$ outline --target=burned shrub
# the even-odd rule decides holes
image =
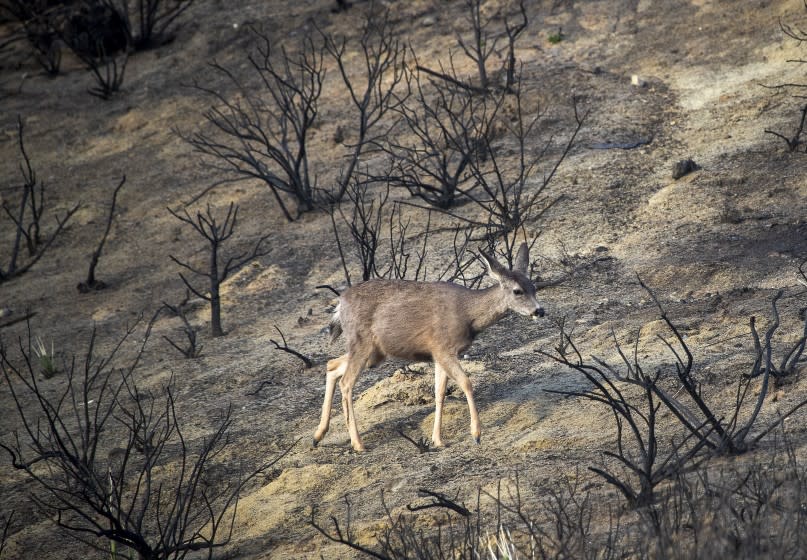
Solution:
[[[800,150],[804,151],[805,142],[803,137],[807,123],[807,105],[803,101],[805,97],[804,91],[807,85],[802,83],[782,83],[771,86],[764,86],[771,89],[793,93],[793,99],[800,99],[800,116],[798,120],[798,124],[791,134],[784,133],[769,129],[765,129],[764,132],[772,135],[784,141],[791,153]],[[807,43],[807,32],[797,25],[791,23],[785,22],[780,19],[779,22],[780,29],[785,36],[793,39],[801,45]],[[807,61],[799,59],[789,61],[803,64]],[[807,10],[807,2],[804,3],[805,10]]]
[[[70,12],[64,29],[66,38],[74,49],[91,56],[99,52],[111,55],[128,49],[142,50],[165,44],[173,40],[177,25],[177,20],[192,4],[194,0],[137,0],[133,3],[126,0],[83,0],[78,7]]]
[[[778,292],[771,302],[773,319],[763,337],[759,336],[754,318],[749,321],[756,358],[750,372],[737,380],[735,401],[725,410],[705,397],[701,383],[694,374],[693,355],[685,340],[656,297],[640,280],[641,284],[659,309],[661,319],[671,334],[671,340],[658,336],[674,358],[674,376],[666,375],[665,368],[657,368],[653,373],[647,372],[639,359],[637,334],[633,352],[625,352],[615,339],[616,350],[623,364],[618,368],[596,357],[585,360],[566,332],[561,331],[561,343],[553,354],[541,353],[580,373],[593,385],[592,389],[551,391],[556,393],[583,398],[604,405],[613,415],[617,433],[616,450],[603,452],[604,456],[615,461],[621,470],[603,466],[589,468],[619,490],[630,507],[645,507],[657,500],[660,483],[676,477],[702,460],[718,454],[736,456],[750,451],[794,413],[807,404],[807,399],[802,400],[765,426],[760,426],[759,419],[773,375],[798,361],[805,344],[805,335],[787,352],[779,369],[774,365],[772,340],[780,325],[777,303],[783,292]],[[663,408],[675,419],[674,428],[662,431],[658,414]],[[752,382],[759,377],[763,378],[754,398]],[[637,400],[630,391],[637,388],[643,397]],[[676,379],[676,385],[670,386],[670,378]]]
[[[62,32],[64,40],[74,53],[82,60],[89,57],[100,58],[117,54],[123,52],[128,48],[130,41],[130,34],[124,18],[113,4],[98,0],[82,2],[78,9],[70,13],[66,21]]]
[[[229,176],[212,186],[244,180],[258,179],[267,186],[287,221],[294,221],[302,214],[340,201],[360,174],[359,169],[365,155],[380,144],[386,132],[382,126],[385,116],[403,99],[394,93],[403,86],[404,47],[395,36],[386,13],[380,14],[371,9],[366,15],[358,40],[361,64],[353,65],[348,39],[327,34],[320,30],[318,38],[305,37],[294,51],[286,48],[274,49],[269,33],[254,30],[258,51],[247,56],[253,75],[259,78],[259,87],[245,83],[232,71],[214,62],[211,67],[237,91],[235,97],[217,88],[197,83],[194,87],[210,97],[214,104],[204,114],[210,130],[180,135],[203,159],[207,166]],[[331,58],[338,68],[351,111],[357,137],[347,146],[348,152],[331,185],[318,188],[316,175],[310,169],[309,139],[319,117],[319,100],[326,74],[324,63],[326,57]]]
[[[246,485],[281,459],[291,447],[260,464],[246,467],[221,461],[232,446],[232,406],[225,408],[206,436],[192,440],[180,421],[179,400],[173,378],[156,393],[139,388],[135,373],[149,337],[150,324],[130,361],[120,364],[122,349],[136,330],[132,326],[107,354],[99,355],[95,330],[83,355],[75,356],[65,364],[65,385],[54,394],[45,383],[39,381],[32,356],[30,328],[27,342],[21,338],[16,351],[0,341],[0,371],[12,398],[11,414],[16,417],[19,430],[3,435],[0,446],[12,466],[30,482],[32,500],[63,530],[92,549],[116,558],[116,546],[126,547],[121,556],[152,560],[175,559],[202,553],[209,558],[230,540],[238,502]]]
[[[80,208],[79,203],[67,211],[63,218],[56,217],[56,226],[50,235],[43,237],[40,227],[45,205],[45,185],[37,177],[25,148],[23,132],[24,128],[22,119],[18,116],[18,139],[20,152],[23,160],[20,164],[23,182],[19,201],[13,208],[6,199],[2,204],[2,208],[12,225],[14,233],[7,263],[4,267],[0,265],[0,283],[23,274],[39,260],[63,230],[71,216]],[[24,242],[27,249],[28,258],[24,261],[20,252]]]
[[[20,27],[21,33],[10,40],[24,37],[32,48],[37,61],[47,74],[52,76],[59,73],[61,62],[61,43],[57,24],[59,15],[63,8],[61,0],[6,0],[0,3],[0,15],[6,16]]]
[[[250,251],[226,258],[222,253],[222,245],[233,236],[237,222],[238,206],[231,202],[223,221],[217,220],[208,204],[205,214],[198,210],[194,219],[186,210],[181,214],[168,209],[169,213],[184,224],[191,226],[196,233],[207,241],[209,246],[209,259],[204,268],[195,267],[170,255],[169,258],[178,265],[196,276],[207,280],[209,287],[207,292],[202,288],[197,288],[180,272],[180,277],[188,289],[198,297],[210,302],[211,310],[211,335],[216,337],[225,335],[221,323],[221,303],[220,288],[225,279],[232,273],[253,260],[268,253],[268,249],[261,247],[270,234],[265,235],[258,240]]]

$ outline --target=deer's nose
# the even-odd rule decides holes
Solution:
[[[536,317],[544,317],[545,313],[544,309],[541,307],[537,307],[534,311],[532,315]]]

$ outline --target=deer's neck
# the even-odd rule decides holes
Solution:
[[[468,299],[466,308],[471,322],[471,326],[474,332],[480,332],[501,319],[507,312],[507,308],[503,301],[499,292],[500,288],[496,285],[482,290],[471,290]]]

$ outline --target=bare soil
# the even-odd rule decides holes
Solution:
[[[803,51],[779,30],[779,19],[805,24],[807,16],[799,0],[656,0],[527,1],[530,20],[516,53],[524,65],[525,101],[531,111],[546,110],[543,140],[555,135],[551,156],[574,128],[570,100],[575,95],[591,113],[574,147],[548,189],[563,199],[529,229],[541,237],[533,253],[545,278],[558,275],[563,263],[590,263],[567,282],[539,293],[548,315],[536,324],[513,315],[482,334],[463,363],[474,384],[483,430],[481,446],[469,438],[467,405],[459,390],[448,396],[444,424],[445,449],[423,454],[396,433],[401,429],[415,439],[429,436],[433,415],[431,366],[389,362],[364,374],[357,385],[356,413],[368,452],[353,453],[338,406],[329,433],[316,450],[309,446],[324,397],[324,361],[343,352],[342,341],[330,346],[326,330],[333,298],[316,285],[344,283],[328,216],[318,211],[286,224],[266,187],[249,181],[218,187],[188,209],[241,204],[235,248],[243,248],[270,231],[268,254],[241,270],[225,284],[222,338],[208,336],[209,309],[198,301],[191,316],[205,348],[200,359],[184,360],[161,336],[181,337],[179,320],[163,316],[157,323],[137,377],[144,388],[159,388],[174,374],[179,412],[191,442],[204,437],[222,408],[234,404],[235,460],[258,463],[300,439],[273,474],[251,485],[239,504],[230,552],[240,558],[347,558],[352,551],[326,541],[307,523],[312,504],[323,516],[344,514],[344,495],[351,496],[354,534],[369,545],[385,518],[380,496],[395,514],[417,499],[417,488],[437,490],[471,504],[480,488],[491,491],[516,474],[533,497],[565,477],[581,477],[588,488],[608,493],[602,479],[584,469],[615,441],[610,413],[587,402],[548,394],[546,390],[586,388],[582,378],[539,355],[558,343],[557,320],[565,317],[583,354],[615,359],[612,332],[621,343],[640,337],[639,351],[648,364],[669,364],[673,359],[655,336],[662,331],[655,306],[637,282],[637,274],[652,288],[687,338],[709,397],[731,406],[735,381],[754,361],[748,318],[768,324],[772,294],[783,289],[781,346],[798,339],[806,300],[795,273],[807,254],[807,160],[763,129],[791,132],[798,123],[799,100],[763,86],[804,81]],[[226,86],[207,66],[213,59],[249,81],[250,24],[267,30],[277,45],[290,44],[317,26],[355,38],[366,3],[336,14],[328,0],[198,0],[183,18],[175,42],[129,58],[123,92],[106,102],[85,93],[93,78],[66,56],[62,74],[51,79],[16,51],[3,54],[0,78],[0,197],[14,203],[20,184],[16,115],[25,119],[27,151],[48,192],[47,228],[76,201],[83,205],[48,254],[25,275],[0,285],[0,306],[16,317],[32,310],[31,330],[64,357],[83,352],[94,327],[102,349],[109,348],[139,315],[151,316],[163,301],[180,302],[185,292],[169,254],[201,263],[205,244],[169,214],[222,177],[212,175],[176,133],[199,130],[209,101],[188,85]],[[416,49],[421,64],[437,68],[453,52],[458,72],[470,76],[474,67],[458,53],[454,32],[465,32],[462,1],[387,1],[397,32]],[[0,467],[1,510],[17,512],[7,558],[102,558],[59,533],[28,497],[33,488],[3,457]],[[321,182],[332,180],[344,148],[332,141],[337,125],[350,130],[351,116],[334,68],[330,68],[311,155]],[[110,237],[96,274],[109,288],[83,295],[76,292],[104,226],[110,197],[122,174],[127,175]],[[807,396],[801,375],[766,403],[763,421]],[[6,384],[0,386],[0,438],[7,439],[18,425]],[[317,361],[312,370],[273,348],[279,326],[291,345]],[[435,236],[428,251],[434,269],[450,254],[450,237]],[[787,426],[800,448],[807,443],[803,412]],[[700,169],[674,181],[673,164],[691,157]],[[4,260],[13,237],[11,222],[1,221],[0,254]],[[3,341],[26,335],[25,323],[2,329]],[[54,393],[64,386],[64,376],[43,381]],[[411,210],[412,223],[424,225],[426,214]],[[489,0],[486,10],[503,10],[507,2]],[[560,28],[564,39],[555,45],[547,39]],[[432,217],[444,226],[453,224],[449,217]]]

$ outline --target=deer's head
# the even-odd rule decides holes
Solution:
[[[502,298],[508,310],[513,311],[521,315],[536,318],[544,316],[544,310],[537,300],[535,286],[528,276],[529,260],[529,249],[526,243],[522,243],[519,247],[513,269],[509,270],[501,264],[491,255],[480,249],[480,253],[491,277],[498,282]]]

